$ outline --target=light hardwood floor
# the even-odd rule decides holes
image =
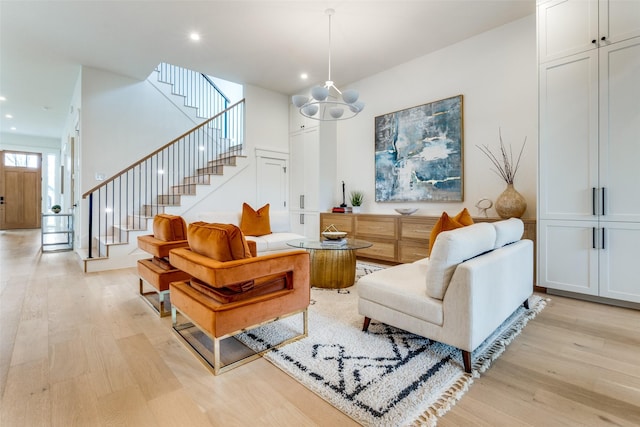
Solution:
[[[134,268],[84,275],[74,252],[40,254],[38,230],[0,232],[0,426],[95,426],[120,425],[143,426],[346,426],[357,424],[262,358],[215,378],[172,333],[169,318],[159,319],[137,294],[138,279]],[[440,421],[439,426],[467,426],[640,425],[640,312],[553,296],[545,310],[533,320],[486,373],[474,382],[467,394]]]

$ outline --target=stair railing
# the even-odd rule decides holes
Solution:
[[[212,80],[206,75],[202,73],[166,63],[160,63],[155,70],[158,71],[158,81],[170,84],[173,86],[172,92],[185,97],[185,105],[196,108],[198,117],[203,118],[208,118],[220,111],[225,110],[228,106],[229,100]]]
[[[210,174],[215,174],[218,167],[213,162],[222,158],[243,153],[244,133],[244,99],[236,103],[119,172],[82,195],[82,199],[88,198],[88,258],[107,256],[108,244],[126,243],[127,231],[147,229],[146,219],[164,211],[165,206],[178,205],[182,194],[192,194],[197,184],[207,181]],[[94,236],[97,236],[97,254],[93,253]]]

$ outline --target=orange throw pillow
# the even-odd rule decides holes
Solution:
[[[260,236],[268,234],[271,234],[269,211],[270,204],[267,204],[255,211],[251,206],[246,203],[243,203],[242,216],[241,215],[240,228],[244,235],[253,236]]]
[[[448,231],[470,225],[474,223],[472,218],[467,209],[465,208],[451,219],[445,211],[432,229],[430,236],[429,242],[428,255],[430,256],[433,247],[438,234],[443,231]]]
[[[437,237],[439,233],[463,227],[464,226],[452,218],[451,219],[445,211],[443,213],[432,229],[430,234],[428,254],[430,256],[433,247],[435,243]]]
[[[474,224],[474,222],[470,214],[467,209],[468,208],[465,208],[457,214],[453,219],[459,223],[464,226],[466,226]]]
[[[244,236],[239,228],[232,224],[223,224],[200,222],[194,222],[189,225],[188,230],[188,240],[189,246],[192,251],[216,260],[222,262],[253,257],[252,256]]]

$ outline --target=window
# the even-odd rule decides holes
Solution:
[[[39,156],[36,154],[14,153],[5,153],[4,159],[4,163],[5,167],[14,167],[31,168],[36,169],[40,165],[38,164]]]

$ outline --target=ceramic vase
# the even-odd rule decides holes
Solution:
[[[361,207],[359,206],[353,206],[352,209],[352,213],[360,213],[361,211]]]
[[[526,209],[527,205],[526,201],[522,195],[514,188],[513,184],[507,184],[507,188],[503,192],[497,199],[495,203],[495,208],[497,213],[501,218],[506,219],[514,217],[519,218],[523,215]]]

